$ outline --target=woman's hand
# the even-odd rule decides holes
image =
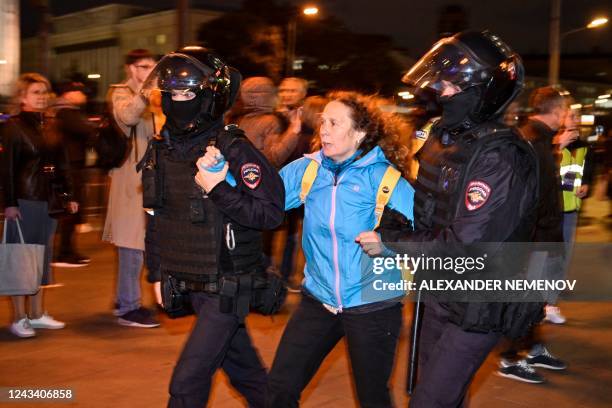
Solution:
[[[382,254],[384,247],[382,243],[380,235],[374,231],[366,231],[361,233],[356,237],[355,241],[360,244],[364,252],[371,257],[378,256]]]
[[[7,219],[13,220],[17,219],[21,220],[22,218],[19,208],[20,207],[6,207],[4,212],[6,220]]]
[[[196,164],[198,169],[198,172],[195,177],[196,183],[206,191],[206,193],[210,192],[216,185],[225,180],[229,166],[226,161],[221,171],[213,172],[206,170],[216,166],[222,156],[220,151],[214,146],[207,146],[205,155],[199,158]]]
[[[72,201],[68,203],[67,209],[70,214],[74,214],[78,212],[79,208],[79,206],[78,202]]]

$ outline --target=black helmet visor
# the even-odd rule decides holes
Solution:
[[[196,93],[206,88],[212,88],[211,83],[214,82],[213,71],[208,67],[189,55],[178,53],[170,53],[159,61],[143,85],[143,92],[157,90],[164,92],[172,93],[173,91],[183,93]]]
[[[488,67],[476,59],[470,51],[453,38],[449,37],[441,40],[410,69],[401,81],[416,88],[429,88],[438,94],[442,93],[445,82],[459,87],[462,91],[470,86],[481,83],[489,77]]]

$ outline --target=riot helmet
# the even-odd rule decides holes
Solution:
[[[240,81],[240,75],[238,71],[230,67],[218,56],[208,49],[198,46],[188,46],[166,55],[157,64],[143,85],[143,92],[158,89],[162,96],[162,109],[167,118],[167,125],[173,132],[192,132],[206,128],[212,123],[220,121],[223,115],[231,106],[236,96]]]
[[[439,41],[403,76],[402,81],[418,90],[426,88],[436,93],[444,107],[443,88],[450,84],[460,91],[455,103],[461,99],[460,114],[463,118],[455,125],[465,129],[498,117],[519,93],[523,87],[524,69],[520,57],[515,53],[497,36],[489,32],[465,31]]]

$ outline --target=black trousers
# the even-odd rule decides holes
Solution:
[[[282,337],[269,375],[268,390],[268,407],[281,408],[298,407],[301,393],[310,381],[325,358],[343,336],[346,340],[358,399],[362,407],[393,407],[388,386],[388,381],[392,370],[397,343],[402,322],[401,303],[385,309],[361,314],[342,313],[335,315],[324,308],[320,303],[308,296],[303,296],[302,301],[288,323]]]
[[[474,375],[501,337],[500,333],[482,333],[468,332],[448,321],[449,314],[447,310],[434,301],[428,301],[423,307],[423,317],[419,341],[419,372],[418,381],[413,395],[410,400],[410,408],[455,408],[465,406],[465,399],[467,391]]]
[[[70,173],[72,180],[74,193],[73,196],[73,200],[79,202],[79,211],[74,214],[68,214],[60,218],[58,222],[59,246],[57,252],[59,257],[63,257],[75,254],[74,234],[76,225],[80,224],[84,222],[82,213],[82,209],[86,204],[83,199],[85,198],[84,191],[84,182],[83,173],[84,163],[79,162],[71,164],[73,170]]]
[[[250,407],[264,407],[267,378],[266,371],[260,358],[252,343],[244,324],[240,324],[237,315],[219,312],[219,296],[200,292],[190,294],[191,301],[197,316],[196,323],[176,365],[171,379],[169,408],[203,408],[208,400],[213,376],[218,368],[222,368],[228,376],[232,385],[244,396]]]

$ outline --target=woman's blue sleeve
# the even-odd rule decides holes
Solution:
[[[392,194],[387,206],[401,213],[414,223],[414,217],[413,213],[414,209],[414,198],[415,190],[402,176],[399,180]]]
[[[285,190],[285,210],[301,207],[302,203],[300,199],[301,188],[301,184],[304,173],[310,161],[309,159],[301,158],[288,164],[280,170],[280,175],[283,181]]]

